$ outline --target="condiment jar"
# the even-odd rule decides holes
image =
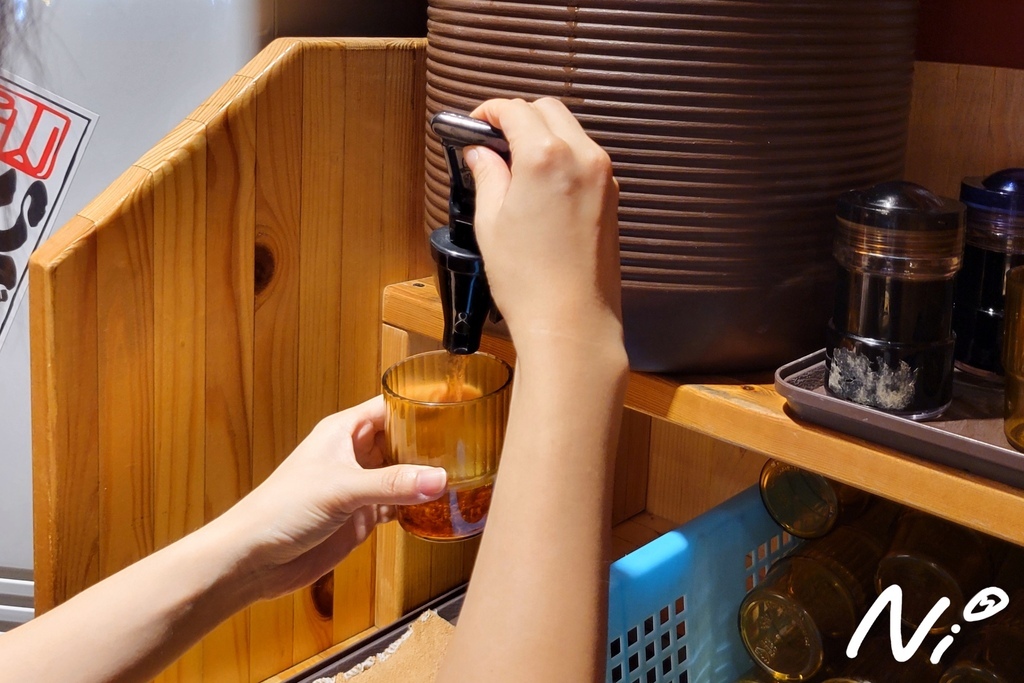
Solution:
[[[916,630],[923,624],[934,606],[944,597],[951,603],[929,626],[930,632],[936,634],[946,632],[961,618],[965,606],[978,591],[989,584],[994,574],[994,555],[999,551],[991,539],[976,531],[918,510],[908,509],[900,516],[887,552],[879,561],[875,574],[875,590],[879,595],[891,585],[899,585],[902,593],[902,621]]]
[[[990,623],[981,622],[981,628],[969,635],[967,640],[959,651],[953,663],[941,677],[940,683],[1012,683],[1019,680],[1024,669],[1024,592],[1018,591],[1009,596],[1009,603],[1004,612],[995,615]]]
[[[966,236],[962,268],[956,277],[953,325],[956,335],[955,356],[957,367],[996,380],[1003,374],[1001,353],[1006,275],[1011,268],[1024,264],[1024,168],[1003,169],[986,177],[967,177],[961,184],[960,199],[966,206]]]
[[[842,194],[837,204],[837,229],[833,251],[839,269],[834,313],[826,334],[826,389],[831,395],[912,419],[927,419],[939,415],[952,400],[954,335],[952,329],[954,277],[961,263],[964,236],[963,205],[910,182],[896,181]]]
[[[817,474],[774,459],[769,459],[762,469],[759,479],[761,497],[766,509],[776,522],[794,536],[807,539],[824,536],[838,524],[850,522],[866,510],[872,498],[868,493]]]
[[[822,673],[825,663],[845,647],[874,596],[872,581],[875,568],[884,551],[884,543],[864,530],[849,525],[838,527],[824,537],[807,542],[792,553],[774,563],[763,581],[748,592],[741,604],[738,617],[741,639],[748,653],[757,664],[777,681],[806,681]]]

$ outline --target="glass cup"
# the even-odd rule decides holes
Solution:
[[[777,681],[809,681],[823,673],[823,668],[848,642],[873,595],[871,581],[875,567],[884,550],[883,544],[862,529],[847,525],[838,527],[822,538],[809,541],[773,565],[764,580],[747,594],[739,608],[739,624],[741,639],[751,658]]]
[[[434,541],[455,541],[478,535],[484,527],[503,443],[511,393],[512,369],[503,361],[487,354],[453,355],[443,350],[412,356],[395,364],[384,373],[382,383],[386,406],[385,427],[386,444],[385,463],[426,465],[445,468],[449,487],[439,500],[416,505],[397,506],[397,519],[404,530],[423,539]]]
[[[931,633],[943,633],[959,620],[967,601],[993,578],[992,545],[980,534],[964,527],[917,510],[907,510],[899,517],[894,536],[887,552],[878,565],[875,580],[878,594],[893,584],[901,586],[903,601],[903,621],[912,628],[920,626],[931,609],[944,596],[952,602],[931,628]]]
[[[759,481],[760,493],[766,509],[777,523],[794,536],[809,539],[823,536],[839,524],[847,523],[864,512],[872,500],[870,494],[855,488],[829,479],[821,475],[769,458],[762,470]]]
[[[1006,277],[1003,341],[1003,367],[1005,372],[1004,433],[1009,443],[1018,450],[1024,451],[1024,265],[1010,269]]]
[[[990,623],[980,622],[984,626],[970,635],[957,654],[953,664],[942,676],[939,683],[1010,683],[1019,679],[1024,667],[1024,591],[1019,590],[1010,595],[1009,605],[1005,610],[993,617]]]

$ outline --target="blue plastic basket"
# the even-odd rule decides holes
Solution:
[[[797,540],[783,531],[767,514],[756,485],[684,525],[620,559],[611,566],[609,605],[609,652],[606,683],[730,683],[752,666],[739,637],[737,612],[745,593],[762,579],[773,561],[795,547]]]

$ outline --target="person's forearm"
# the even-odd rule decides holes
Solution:
[[[254,591],[238,559],[231,556],[231,543],[226,542],[229,530],[215,522],[209,526],[123,570],[113,579],[102,581],[56,609],[0,636],[0,681],[75,681],[85,683],[104,681],[149,681],[178,657],[199,638],[251,600]]]
[[[626,358],[620,344],[595,344],[593,357],[574,357],[545,352],[520,354],[501,465],[486,529],[459,625],[437,681],[603,681],[607,594],[607,556],[614,457],[627,374]]]

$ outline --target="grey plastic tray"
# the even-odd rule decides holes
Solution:
[[[960,469],[1019,488],[1024,488],[1024,455],[1010,446],[1003,433],[1003,393],[1001,388],[972,382],[972,378],[958,371],[954,375],[953,402],[939,418],[924,422],[916,422],[830,396],[824,391],[825,351],[821,350],[780,367],[775,373],[775,386],[797,416],[803,419],[934,462]]]

